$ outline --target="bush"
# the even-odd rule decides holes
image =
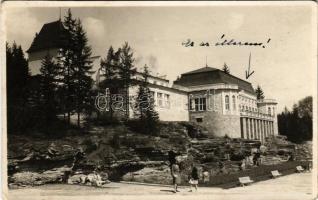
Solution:
[[[158,131],[160,130],[159,125],[160,124],[150,123],[152,122],[146,123],[144,122],[136,119],[132,119],[125,122],[125,125],[131,130],[135,132],[144,134],[149,135],[154,135],[154,136],[158,135]]]
[[[85,139],[83,142],[83,145],[87,146],[86,147],[86,152],[89,153],[90,153],[96,150],[97,148],[97,144],[93,142],[93,141],[88,138],[89,139]]]
[[[119,135],[115,134],[110,141],[110,145],[114,148],[116,149],[120,148],[121,144]]]
[[[102,126],[115,125],[121,124],[121,121],[116,117],[115,116],[111,117],[110,118],[110,114],[106,112],[100,112],[100,113],[93,117],[87,118],[88,122],[93,124]]]

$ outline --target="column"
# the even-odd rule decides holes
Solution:
[[[266,128],[265,123],[266,125],[265,120],[263,120],[263,140],[265,143],[266,133]]]
[[[250,135],[251,139],[255,139],[254,136],[254,127],[253,120],[251,117],[250,122]]]
[[[271,136],[270,121],[267,122],[268,132],[268,136]]]
[[[250,139],[249,134],[250,130],[249,132],[250,128],[249,130],[249,120],[250,119],[246,118],[246,135],[247,137],[245,138]]]
[[[263,136],[263,120],[260,120],[260,138],[262,142],[264,141]]]
[[[264,140],[265,142],[265,138],[266,138],[268,134],[267,129],[267,122],[268,121],[264,120]]]
[[[247,138],[246,131],[246,120],[243,116],[241,119],[242,119],[242,138],[246,139]]]
[[[271,123],[272,127],[271,125],[272,132],[272,135],[274,135],[274,122]]]
[[[253,119],[254,129],[254,139],[258,139],[257,134],[257,123],[256,125],[257,120],[255,119]]]
[[[260,140],[261,140],[260,134],[260,130],[259,121],[257,118],[256,122],[257,126],[257,139]]]
[[[240,126],[241,134],[241,138],[244,138],[244,126],[243,119],[244,118],[240,117]]]

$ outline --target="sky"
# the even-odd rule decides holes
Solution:
[[[246,81],[245,72],[248,68],[249,54],[251,54],[250,72],[255,71],[247,80],[253,84],[254,88],[259,84],[262,88],[266,98],[275,98],[278,102],[278,111],[282,111],[286,105],[290,110],[295,102],[309,95],[313,95],[315,90],[316,68],[312,63],[316,56],[313,50],[313,19],[312,14],[313,6],[269,6],[205,6],[179,7],[175,6],[165,7],[105,7],[97,8],[91,7],[71,8],[73,14],[76,18],[80,18],[86,31],[94,56],[106,57],[108,48],[112,45],[116,49],[123,45],[126,40],[134,50],[135,64],[139,69],[147,64],[153,74],[166,75],[171,83],[180,74],[206,66],[222,69],[224,62],[230,69],[231,74]],[[7,41],[21,44],[24,51],[29,48],[36,32],[39,32],[43,24],[58,20],[60,9],[56,7],[44,8],[7,8],[6,13]],[[215,42],[221,42],[225,39],[238,41],[263,43],[265,47],[259,46],[215,46]],[[189,39],[194,42],[194,47],[186,47],[181,44]],[[198,46],[202,42],[209,42],[210,46],[206,47]],[[68,8],[62,8],[61,12],[63,18]]]

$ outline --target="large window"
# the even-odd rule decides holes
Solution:
[[[166,108],[170,108],[170,95],[168,94],[164,94],[164,98],[165,106]]]
[[[191,110],[200,111],[205,111],[206,109],[206,99],[205,97],[201,97],[199,98],[193,98],[191,101]]]
[[[226,110],[230,110],[229,96],[227,94],[225,97],[225,108]]]
[[[163,94],[158,92],[157,95],[157,104],[159,107],[163,107]]]
[[[233,110],[236,110],[236,98],[233,94],[232,98]]]
[[[271,109],[272,108],[268,107],[268,114],[271,115]]]

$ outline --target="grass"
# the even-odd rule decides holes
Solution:
[[[288,175],[296,172],[296,166],[300,165],[304,167],[308,165],[308,162],[302,161],[295,161],[291,162],[287,162],[275,165],[263,165],[248,170],[237,172],[239,173],[231,174],[224,174],[213,176],[210,177],[210,181],[207,183],[203,183],[199,185],[206,186],[216,186],[221,187],[226,189],[234,187],[239,185],[238,178],[240,177],[249,176],[255,182],[271,179],[271,171],[276,170],[278,170],[284,177],[284,175]]]

